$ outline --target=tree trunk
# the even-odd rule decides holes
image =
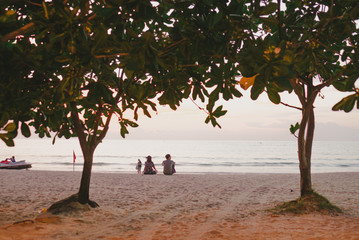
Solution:
[[[89,203],[90,199],[89,198],[89,193],[91,174],[92,170],[93,158],[94,151],[93,151],[88,148],[84,149],[82,147],[82,151],[84,155],[84,163],[83,168],[81,181],[80,188],[78,194],[78,198],[80,203],[85,204],[85,203]]]
[[[94,202],[89,199],[89,193],[91,174],[92,170],[93,158],[94,152],[99,142],[88,142],[86,137],[85,130],[80,120],[77,112],[75,103],[72,103],[72,107],[71,116],[74,123],[74,127],[77,134],[82,151],[84,158],[84,162],[80,187],[78,194],[78,201],[82,204],[88,203],[92,207],[98,207],[99,205],[95,202]]]
[[[312,138],[308,140],[308,136],[311,136],[310,131],[314,131],[314,128],[310,127],[309,124],[312,121],[309,121],[310,117],[310,113],[307,109],[303,109],[302,118],[299,131],[298,138],[298,153],[300,173],[300,184],[301,196],[305,195],[312,192],[311,173],[311,151],[307,152],[312,145]]]
[[[311,178],[311,162],[312,148],[314,136],[315,123],[313,102],[309,102],[303,106],[302,111],[302,118],[299,131],[298,138],[298,153],[300,173],[300,186],[301,196],[307,195],[313,193]],[[311,91],[308,91],[309,96],[311,96]]]

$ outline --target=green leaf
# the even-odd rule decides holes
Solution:
[[[227,101],[228,101],[228,100],[233,98],[231,93],[229,89],[228,88],[224,88],[223,91],[222,95],[223,93],[223,99]]]
[[[10,116],[8,112],[6,112],[2,114],[0,121],[0,127],[4,126],[9,120]]]
[[[8,123],[4,129],[5,130],[8,132],[12,132],[16,130],[17,127],[15,123],[9,123],[9,125]]]
[[[281,100],[280,96],[277,91],[273,90],[272,88],[268,88],[267,90],[267,94],[271,102],[276,103],[274,104],[279,104]]]
[[[215,25],[222,20],[223,16],[223,12],[221,10],[219,13],[214,15],[213,25]]]
[[[239,98],[243,96],[241,92],[237,90],[234,86],[231,86],[230,89],[231,93],[236,97]]]
[[[133,127],[138,127],[139,125],[135,122],[131,121],[127,119],[125,119],[125,124],[130,126]]]
[[[345,81],[341,81],[337,80],[338,81],[334,81],[332,85],[339,91],[343,91],[342,92],[346,91],[346,83]]]
[[[259,80],[259,78],[257,78],[257,79],[254,83],[251,89],[251,98],[252,100],[256,100],[259,96],[264,90],[265,85],[263,81]]]
[[[295,134],[295,133],[300,127],[299,123],[298,122],[294,125],[295,126],[291,125],[290,130],[291,133],[294,134]]]
[[[353,94],[353,95],[348,96],[344,98],[339,102],[333,106],[332,110],[334,111],[343,110],[346,112],[350,112],[353,108],[356,100],[357,100],[357,94]]]
[[[0,138],[4,141],[7,146],[11,147],[15,145],[13,139],[8,137],[6,134],[0,134]]]
[[[267,15],[272,13],[276,11],[278,7],[278,4],[274,3],[269,3],[268,5],[263,8],[260,9],[259,14],[260,15]]]
[[[278,19],[272,17],[270,18],[262,18],[260,19],[264,22],[263,23],[267,25],[268,27],[273,28],[278,26]]]
[[[292,87],[290,83],[288,78],[282,78],[278,77],[278,79],[277,77],[274,83],[277,88],[281,91],[285,91],[285,90],[289,92],[291,92],[293,88]]]
[[[126,126],[121,124],[120,133],[123,138],[125,138],[125,135],[129,133]]]
[[[211,123],[214,128],[217,124],[217,122],[215,118],[213,117],[211,117]]]
[[[206,120],[205,118],[205,123],[208,124],[210,120],[210,116],[207,116]]]
[[[217,107],[216,109],[212,114],[213,116],[217,118],[222,116],[226,114],[227,112],[227,110],[222,110],[223,108],[222,104],[221,106]]]
[[[23,136],[28,137],[32,136],[31,135],[30,129],[28,125],[27,124],[23,122],[21,125],[21,131],[23,135]]]

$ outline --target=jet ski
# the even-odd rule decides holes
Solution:
[[[0,162],[0,169],[27,169],[32,167],[33,166],[29,163],[25,163],[27,162],[24,160],[16,161],[14,162],[10,160],[7,159]]]

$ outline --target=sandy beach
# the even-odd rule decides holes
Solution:
[[[101,207],[80,213],[73,213],[65,215],[51,215],[42,211],[56,201],[69,196],[78,191],[81,172],[15,171],[2,170],[0,174],[2,185],[0,197],[0,239],[148,239],[350,239],[359,239],[359,173],[329,173],[312,175],[313,188],[343,210],[344,214],[332,215],[324,215],[316,213],[301,215],[276,215],[267,210],[280,203],[296,199],[299,195],[299,175],[295,174],[179,174],[172,176],[159,175],[153,176],[143,176],[135,174],[111,173],[93,173],[91,182],[90,197]]]

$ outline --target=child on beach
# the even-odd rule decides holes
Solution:
[[[141,174],[142,163],[140,159],[138,159],[138,162],[136,166],[137,172],[139,174]]]

